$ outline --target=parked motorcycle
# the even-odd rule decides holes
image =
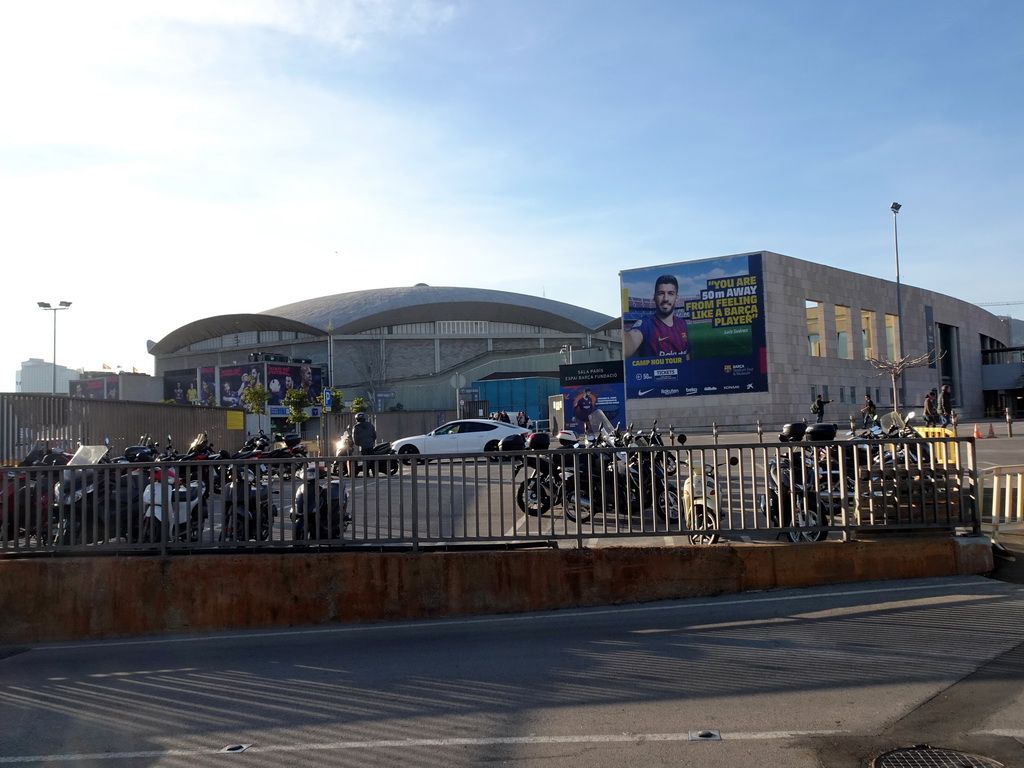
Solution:
[[[290,517],[293,524],[293,537],[297,540],[339,540],[352,519],[348,511],[349,491],[345,482],[332,474],[325,466],[308,467],[305,471],[304,480],[296,491]]]
[[[66,465],[73,454],[62,452],[40,443],[20,461],[17,468],[8,470],[4,476],[0,493],[0,536],[5,541],[34,538],[41,542],[50,540],[50,514],[51,498],[56,472],[45,468]]]
[[[81,445],[68,462],[53,490],[54,508],[53,536],[56,542],[67,545],[84,543],[89,544],[127,535],[129,531],[128,515],[117,515],[111,502],[112,492],[117,486],[118,474],[108,460],[109,442],[103,445]]]
[[[232,471],[230,481],[225,484],[222,493],[222,520],[220,541],[243,541],[252,540],[267,541],[270,537],[273,521],[278,515],[278,510],[272,499],[272,494],[279,491],[271,491],[267,482],[260,479],[249,465],[236,465]]]

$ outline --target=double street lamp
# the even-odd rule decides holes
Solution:
[[[57,369],[56,358],[57,335],[56,314],[59,311],[69,309],[72,303],[68,301],[60,301],[58,306],[52,306],[46,302],[37,302],[39,308],[53,313],[53,347],[52,370],[52,388],[51,393],[56,394]]]

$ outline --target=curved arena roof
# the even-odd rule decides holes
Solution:
[[[224,315],[196,321],[173,331],[151,348],[151,354],[168,354],[200,341],[242,331],[287,330],[318,335],[329,333],[350,335],[382,326],[441,320],[485,320],[535,325],[568,333],[593,333],[608,325],[615,318],[580,307],[544,298],[488,289],[431,286],[420,284],[415,286],[364,290],[310,299],[285,305],[255,314]]]

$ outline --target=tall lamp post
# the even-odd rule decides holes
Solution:
[[[898,337],[898,351],[897,358],[905,357],[902,302],[899,259],[897,220],[897,215],[902,206],[897,202],[892,202],[890,206],[893,216],[894,247],[895,255],[896,285]],[[905,381],[901,375],[900,379],[899,394],[901,400],[906,400]],[[895,409],[899,410],[899,403],[894,403]]]
[[[53,348],[52,371],[52,388],[51,393],[56,395],[56,382],[57,378],[56,361],[57,332],[56,315],[58,311],[69,309],[72,303],[68,301],[60,301],[58,306],[52,306],[46,302],[37,302],[40,309],[53,312]]]

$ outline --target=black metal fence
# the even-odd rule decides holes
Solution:
[[[458,455],[383,456],[198,462],[96,463],[8,468],[0,480],[0,554],[9,556],[72,553],[172,553],[476,546],[592,546],[606,540],[629,538],[698,545],[724,540],[761,542],[847,539],[882,532],[980,530],[974,448],[971,439],[946,438],[730,445],[693,448],[668,446]]]

